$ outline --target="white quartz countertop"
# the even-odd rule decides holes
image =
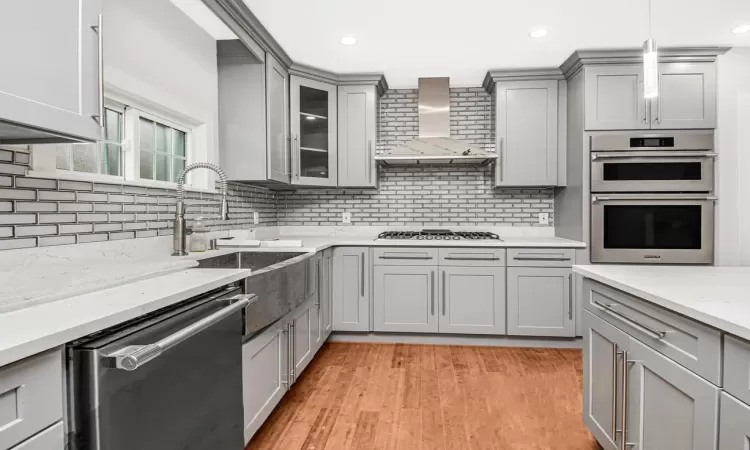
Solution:
[[[316,252],[335,246],[393,246],[531,248],[585,248],[583,243],[555,237],[501,237],[502,241],[375,240],[377,233],[352,236],[319,236],[285,234],[278,239],[302,241],[302,245],[237,248],[228,248],[176,258],[169,256],[171,240],[159,241],[137,240],[121,243],[117,250],[110,251],[110,246],[102,244],[55,247],[33,251],[3,252],[3,256],[13,259],[13,269],[2,273],[9,285],[0,290],[0,367],[13,362],[182,301],[249,276],[252,271],[239,269],[186,269],[196,265],[196,260],[239,251],[266,252]]]
[[[583,265],[572,268],[576,273],[610,286],[728,333],[750,340],[750,267],[663,266],[641,265]]]

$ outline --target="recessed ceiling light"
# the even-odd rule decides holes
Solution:
[[[540,38],[544,37],[548,34],[548,30],[545,28],[534,28],[529,32],[529,36],[533,38]]]
[[[340,43],[344,45],[353,45],[357,44],[357,40],[355,37],[349,36],[345,36],[340,39]]]
[[[741,34],[746,33],[750,31],[750,25],[747,24],[745,25],[738,26],[732,29],[732,32],[736,34]]]

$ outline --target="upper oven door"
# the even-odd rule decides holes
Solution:
[[[597,263],[700,264],[712,264],[714,256],[714,197],[706,195],[686,195],[654,194],[650,195],[593,195],[591,214],[591,261]]]
[[[694,151],[637,151],[635,152],[593,152],[591,167],[591,191],[596,193],[615,192],[711,192],[714,188],[714,161],[715,153]]]

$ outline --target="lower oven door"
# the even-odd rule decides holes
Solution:
[[[591,192],[710,192],[714,190],[714,159],[716,153],[691,151],[636,151],[632,152],[592,152],[591,179]]]
[[[593,195],[591,214],[591,260],[595,263],[689,264],[712,264],[714,259],[714,203],[716,197],[705,195]]]

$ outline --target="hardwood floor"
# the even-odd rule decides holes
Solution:
[[[582,423],[581,350],[353,343],[327,343],[249,444],[247,449],[318,450],[372,449],[443,450],[479,449],[510,450],[592,450],[600,448]]]

